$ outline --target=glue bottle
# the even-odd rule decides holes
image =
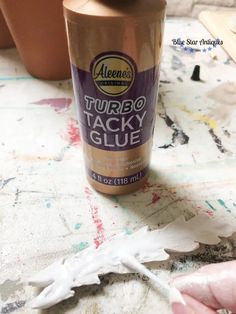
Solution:
[[[72,73],[73,85],[76,99],[80,129],[82,136],[86,169],[89,182],[97,190],[103,193],[116,195],[129,193],[141,187],[145,182],[148,176],[155,121],[160,61],[163,36],[166,4],[165,0],[63,0]]]

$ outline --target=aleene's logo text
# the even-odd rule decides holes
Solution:
[[[124,94],[130,89],[133,84],[135,77],[135,70],[134,66],[132,62],[128,57],[114,53],[105,55],[99,58],[93,63],[92,68],[92,74],[94,82],[97,88],[103,93],[109,96],[119,96]]]

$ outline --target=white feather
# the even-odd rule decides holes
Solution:
[[[160,282],[157,277],[140,264],[152,261],[162,261],[168,259],[169,255],[165,250],[177,252],[190,252],[199,247],[199,243],[214,245],[220,242],[220,237],[227,237],[233,234],[236,230],[236,226],[232,219],[220,218],[210,218],[205,215],[199,215],[186,222],[182,216],[173,222],[161,229],[150,231],[145,227],[130,235],[124,233],[117,235],[105,242],[97,249],[93,247],[66,259],[58,261],[39,273],[30,280],[29,284],[38,287],[46,287],[33,301],[32,308],[46,308],[58,303],[74,295],[72,288],[90,284],[100,284],[99,276],[112,272],[119,273],[127,273],[137,271],[148,274],[150,278],[164,288],[170,295],[173,289],[165,283]]]

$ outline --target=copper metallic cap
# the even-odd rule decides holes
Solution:
[[[79,15],[80,19],[89,16],[94,19],[99,19],[104,18],[108,19],[112,18],[114,22],[114,18],[125,18],[134,16],[142,18],[148,15],[150,19],[151,17],[156,18],[159,12],[164,10],[166,6],[166,0],[102,0],[63,0],[64,11],[65,17],[70,20],[77,20]]]

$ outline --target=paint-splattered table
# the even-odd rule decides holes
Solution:
[[[204,212],[210,216],[219,215],[230,215],[234,220],[236,215],[236,95],[235,97],[236,67],[221,48],[211,48],[217,56],[209,55],[210,48],[196,46],[191,49],[186,45],[174,46],[172,39],[202,38],[209,39],[209,33],[196,21],[179,19],[167,21],[161,76],[160,93],[152,159],[152,168],[149,180],[143,189],[131,195],[119,197],[107,197],[93,191],[86,181],[83,165],[82,151],[76,118],[71,81],[57,82],[47,82],[34,79],[26,72],[15,50],[0,51],[0,242],[1,246],[0,299],[1,313],[34,313],[24,303],[32,297],[34,290],[22,284],[29,277],[58,258],[84,249],[93,244],[97,245],[112,235],[123,231],[130,233],[146,224],[153,228],[164,225],[182,214],[188,219],[197,212]],[[110,275],[102,278],[102,285],[77,289],[74,298],[41,313],[105,313],[109,314],[132,313],[169,313],[170,309],[151,287],[145,278],[135,275],[126,276]],[[153,265],[153,270],[157,272],[161,278],[168,278],[174,274],[199,267],[200,264],[233,259],[235,252],[235,240],[231,238],[212,248],[203,247],[197,252],[187,256],[179,255],[172,257],[167,263]],[[201,82],[190,81],[190,77],[195,64],[201,64]]]

